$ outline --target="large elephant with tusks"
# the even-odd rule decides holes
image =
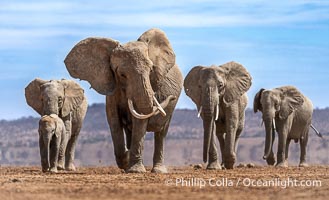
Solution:
[[[65,59],[65,63],[69,72],[72,77],[87,80],[96,91],[101,94],[106,95],[106,109],[107,117],[111,132],[116,160],[119,167],[131,173],[140,173],[145,172],[145,168],[143,164],[142,158],[144,138],[147,131],[154,132],[154,144],[153,167],[152,172],[157,173],[163,173],[167,172],[164,162],[164,137],[166,136],[171,118],[182,88],[183,79],[180,71],[175,62],[175,54],[164,32],[158,29],[150,29],[141,35],[137,41],[133,41],[122,45],[117,41],[107,38],[88,38],[81,41],[71,50]]]

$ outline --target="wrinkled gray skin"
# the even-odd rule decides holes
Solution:
[[[128,173],[141,173],[145,172],[145,168],[143,164],[142,158],[144,139],[146,132],[154,132],[154,146],[153,165],[152,172],[157,173],[166,173],[167,170],[163,163],[164,141],[174,109],[180,94],[183,80],[182,75],[178,67],[175,63],[175,54],[164,32],[158,29],[150,29],[141,35],[138,40],[121,45],[115,40],[104,38],[88,38],[79,42],[70,52],[67,56],[64,61],[69,72],[72,77],[87,80],[96,91],[101,94],[106,95],[106,110],[108,122],[110,127],[116,160],[118,167],[124,169]],[[156,106],[158,101],[166,114],[160,112]],[[129,108],[129,100],[132,106]]]
[[[63,166],[58,166],[58,163],[64,163],[65,153],[67,142],[66,132],[64,123],[55,113],[50,115],[44,115],[39,121],[39,130],[38,128],[39,136],[39,144],[41,160],[42,171],[45,172],[49,171],[56,173],[58,168],[63,170]]]
[[[59,161],[58,166],[59,169],[64,169],[71,171],[75,171],[76,169],[74,162],[75,147],[79,133],[81,129],[82,125],[87,109],[87,102],[86,98],[84,94],[84,90],[75,82],[71,80],[54,80],[48,81],[37,78],[30,83],[25,89],[25,95],[27,103],[37,112],[42,116],[47,115],[55,114],[59,116],[63,121],[65,125],[66,133],[68,141],[67,146],[65,153],[65,164],[62,159]]]
[[[263,158],[265,159],[269,165],[275,165],[275,159],[272,148],[275,137],[275,131],[277,131],[279,140],[278,145],[277,159],[276,166],[283,167],[288,167],[288,153],[290,141],[300,142],[300,162],[299,166],[302,167],[307,166],[305,158],[306,158],[306,149],[308,138],[309,128],[310,128],[313,110],[313,106],[310,100],[302,94],[294,86],[285,86],[269,90],[262,89],[255,95],[254,102],[254,112],[261,111],[263,120],[265,125],[266,136],[265,143],[265,149]]]
[[[215,132],[220,144],[223,165],[228,169],[232,169],[236,160],[236,153],[239,137],[244,127],[245,115],[245,110],[247,103],[246,91],[251,87],[251,77],[245,68],[241,65],[235,62],[230,62],[220,66],[212,66],[210,67],[196,66],[189,72],[184,81],[184,86],[186,94],[191,98],[196,105],[199,112],[201,108],[201,115],[203,122],[204,134],[203,157],[204,162],[208,162],[207,169],[221,169],[221,166],[218,161],[218,155],[215,140]],[[216,121],[216,113],[218,113],[218,118]],[[219,109],[217,111],[217,104]]]

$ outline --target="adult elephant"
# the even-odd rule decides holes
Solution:
[[[203,67],[205,66],[196,66],[189,72],[184,81],[184,86],[186,94],[191,98],[196,105],[199,112],[198,116],[201,116],[203,120],[204,135],[203,154],[203,161],[208,162],[207,169],[219,169],[222,167],[218,162],[218,157],[214,134],[216,132],[220,145],[222,156],[222,161],[226,169],[232,169],[236,159],[236,152],[238,140],[244,126],[245,114],[245,110],[247,103],[246,91],[251,87],[251,76],[243,66],[235,62],[230,62],[220,66]]]
[[[30,106],[38,113],[42,116],[47,115],[55,114],[59,116],[63,121],[65,125],[66,132],[68,140],[67,143],[67,147],[65,153],[65,165],[62,160],[58,164],[58,169],[65,169],[69,171],[75,171],[76,169],[74,164],[75,146],[78,138],[87,109],[87,100],[84,94],[84,90],[75,82],[71,80],[44,80],[37,78],[30,83],[25,89],[25,95],[27,103]]]
[[[118,167],[124,169],[129,173],[140,173],[145,172],[145,168],[143,164],[142,157],[144,138],[146,131],[154,132],[154,146],[153,165],[152,172],[159,173],[163,173],[167,172],[166,168],[163,163],[163,152],[164,138],[167,133],[170,121],[182,87],[182,76],[178,67],[175,63],[175,54],[164,32],[158,29],[150,29],[141,35],[138,40],[121,45],[117,41],[106,38],[88,38],[81,41],[70,51],[64,61],[69,72],[72,77],[87,80],[96,91],[101,94],[106,95],[106,109],[107,117],[111,132],[116,160]]]
[[[308,140],[309,128],[312,127],[321,138],[322,136],[311,124],[313,109],[312,102],[296,88],[292,86],[284,86],[270,90],[260,89],[258,93],[255,95],[254,102],[254,112],[261,111],[263,120],[265,124],[266,137],[265,142],[265,149],[263,159],[265,159],[269,165],[275,165],[275,159],[272,148],[274,143],[275,133],[277,130],[279,139],[278,144],[277,161],[276,166],[283,167],[287,167],[288,165],[287,158],[288,160],[288,153],[290,141],[300,142],[300,162],[299,166],[303,167],[307,166],[306,161],[306,148]]]

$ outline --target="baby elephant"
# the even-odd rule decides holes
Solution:
[[[55,113],[50,115],[45,115],[40,119],[39,124],[39,143],[41,160],[42,170],[44,172],[50,171],[51,172],[56,173],[57,169],[64,170],[64,158],[66,147],[67,140],[64,122]]]
[[[254,112],[261,111],[263,120],[265,124],[266,137],[265,142],[265,150],[263,158],[266,160],[269,165],[275,165],[275,160],[272,148],[274,141],[276,131],[277,131],[279,140],[278,145],[277,159],[276,166],[284,167],[288,166],[287,160],[290,141],[300,142],[300,148],[301,152],[300,157],[300,162],[299,166],[303,167],[307,166],[306,161],[306,149],[308,138],[309,128],[312,127],[321,138],[321,134],[315,129],[311,123],[313,110],[313,106],[310,100],[301,93],[294,86],[286,86],[268,90],[262,89],[255,95],[254,102]]]

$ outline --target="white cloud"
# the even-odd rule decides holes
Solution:
[[[120,2],[116,1],[101,1],[97,3],[61,2],[13,3],[2,5],[0,17],[2,24],[21,26],[64,26],[66,25],[83,26],[109,24],[110,25],[136,27],[141,27],[159,24],[159,26],[174,27],[202,27],[225,26],[259,26],[278,25],[296,23],[301,23],[319,20],[329,20],[329,3],[318,1],[276,1],[272,2],[266,1],[203,1],[199,0],[187,1],[171,1],[127,1]],[[310,9],[305,8],[310,7]]]
[[[48,40],[57,37],[67,36],[82,37],[89,35],[107,36],[125,38],[133,39],[140,34],[136,29],[141,29],[153,27],[168,28],[238,27],[262,27],[277,26],[281,27],[294,26],[302,27],[315,26],[317,22],[328,22],[329,18],[329,2],[323,1],[265,1],[255,0],[249,1],[239,0],[235,1],[227,0],[218,1],[212,0],[201,0],[183,1],[171,0],[163,1],[161,0],[149,1],[144,0],[140,1],[99,1],[95,2],[85,1],[39,1],[33,0],[28,2],[24,1],[8,1],[0,4],[0,48],[3,49],[30,45],[37,46],[43,39]],[[327,26],[322,23],[317,26]]]

